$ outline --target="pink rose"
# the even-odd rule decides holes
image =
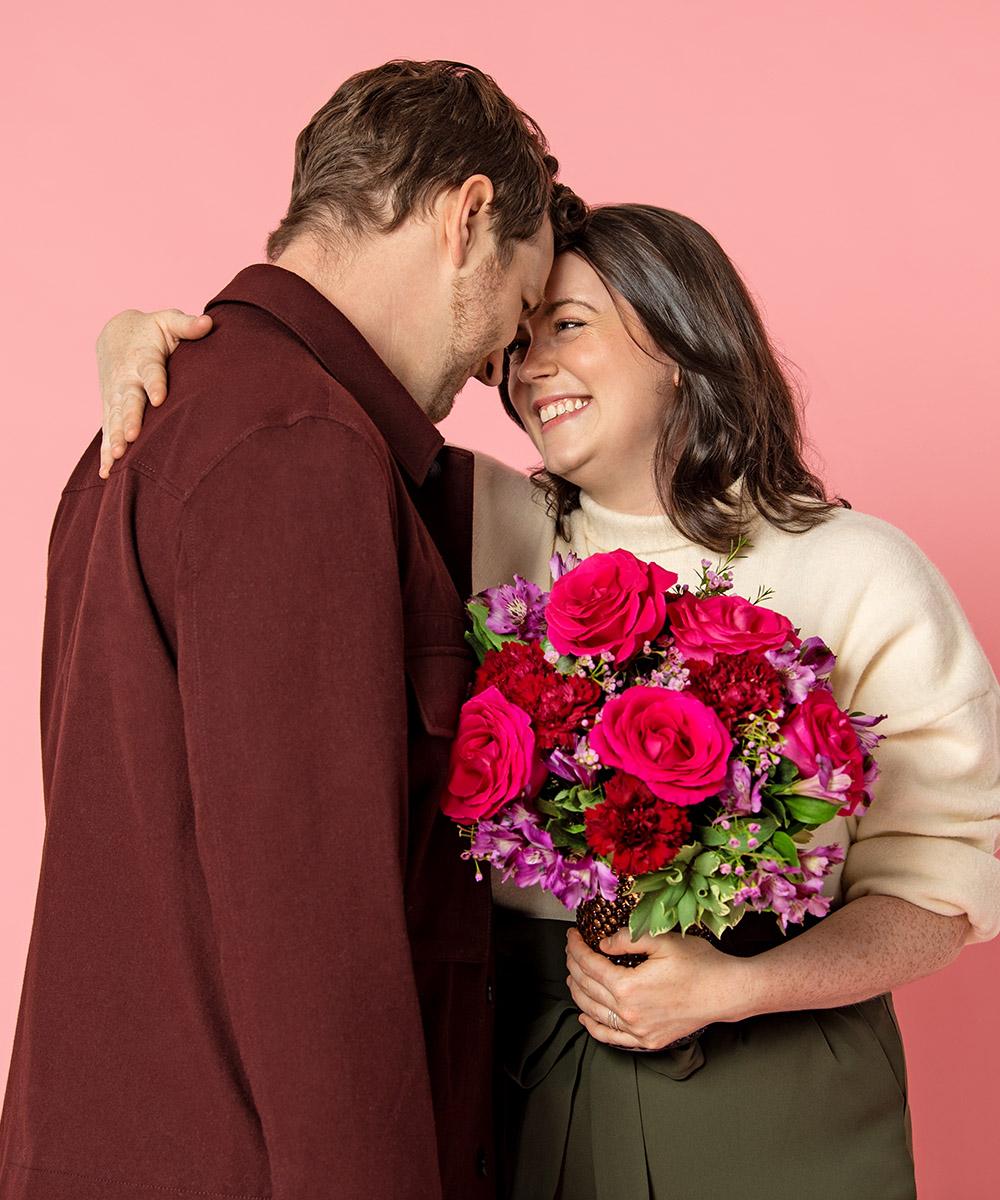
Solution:
[[[618,549],[612,552],[593,555],[554,582],[546,612],[549,640],[560,654],[597,656],[606,651],[613,654],[615,663],[620,664],[638,652],[646,640],[653,640],[663,630],[667,609],[666,593],[677,581],[677,575],[639,559],[628,551]]]
[[[716,653],[733,655],[779,648],[789,641],[796,646],[801,642],[788,618],[770,609],[752,604],[740,596],[720,595],[699,599],[687,593],[669,606],[670,627],[676,644],[685,658],[713,663]]]
[[[798,793],[842,804],[839,815],[849,816],[867,799],[864,756],[857,732],[849,716],[839,708],[832,693],[823,687],[809,693],[780,730],[786,740],[780,752],[795,765],[805,784],[795,787]]]
[[[690,694],[656,687],[636,686],[605,702],[600,722],[595,726],[588,742],[604,766],[615,767],[644,781],[655,795],[677,805],[695,804],[720,792],[726,782],[728,760],[733,748],[732,738],[715,712]]]
[[[451,749],[449,777],[442,803],[443,811],[455,821],[473,821],[493,816],[506,802],[536,792],[544,780],[546,771],[537,754],[535,737],[528,714],[507,700],[496,687],[489,687],[466,702],[461,710],[456,737]]]

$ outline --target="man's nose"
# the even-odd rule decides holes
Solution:
[[[488,386],[498,386],[502,379],[504,351],[500,349],[493,352],[484,360],[475,376],[478,381]]]

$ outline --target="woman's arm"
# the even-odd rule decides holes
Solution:
[[[941,969],[956,957],[970,934],[966,915],[943,916],[890,895],[867,895],[842,906],[805,933],[755,957],[742,959],[725,955],[703,940],[672,934],[632,942],[626,930],[601,944],[608,953],[643,952],[650,959],[635,969],[620,968],[587,947],[575,928],[568,936],[569,985],[587,1031],[601,1042],[637,1050],[655,1050],[714,1021],[736,1021],[767,1013],[839,1006],[859,1002]],[[623,1030],[619,1034],[609,1027],[609,1008],[616,1013]]]
[[[113,317],[102,330],[96,345],[100,386],[103,406],[103,432],[100,473],[102,478],[107,478],[114,461],[124,456],[127,443],[137,440],[141,429],[146,401],[155,406],[162,404],[167,394],[166,361],[181,341],[200,339],[212,329],[212,319],[207,315],[188,315],[175,308],[149,313],[127,310]]]

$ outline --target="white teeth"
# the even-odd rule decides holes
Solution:
[[[578,398],[565,401],[559,401],[542,407],[539,411],[539,417],[543,426],[558,416],[571,412],[578,411],[589,405],[590,401],[585,399]]]

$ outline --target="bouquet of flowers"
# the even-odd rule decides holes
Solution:
[[[772,593],[762,590],[752,601],[735,594],[733,565],[746,543],[740,541],[720,564],[703,561],[696,587],[678,584],[678,575],[620,549],[581,560],[554,555],[549,593],[519,577],[469,600],[470,640],[481,664],[460,718],[442,807],[470,839],[464,857],[489,864],[520,887],[538,885],[571,909],[610,905],[628,920],[633,936],[675,930],[720,934],[750,911],[774,913],[782,929],[829,910],[822,882],[844,855],[839,844],[804,849],[815,830],[836,815],[860,815],[870,802],[880,718],[840,709],[828,681],[836,658],[819,637],[801,638],[788,618],[761,603]],[[596,940],[625,920],[599,926]]]

